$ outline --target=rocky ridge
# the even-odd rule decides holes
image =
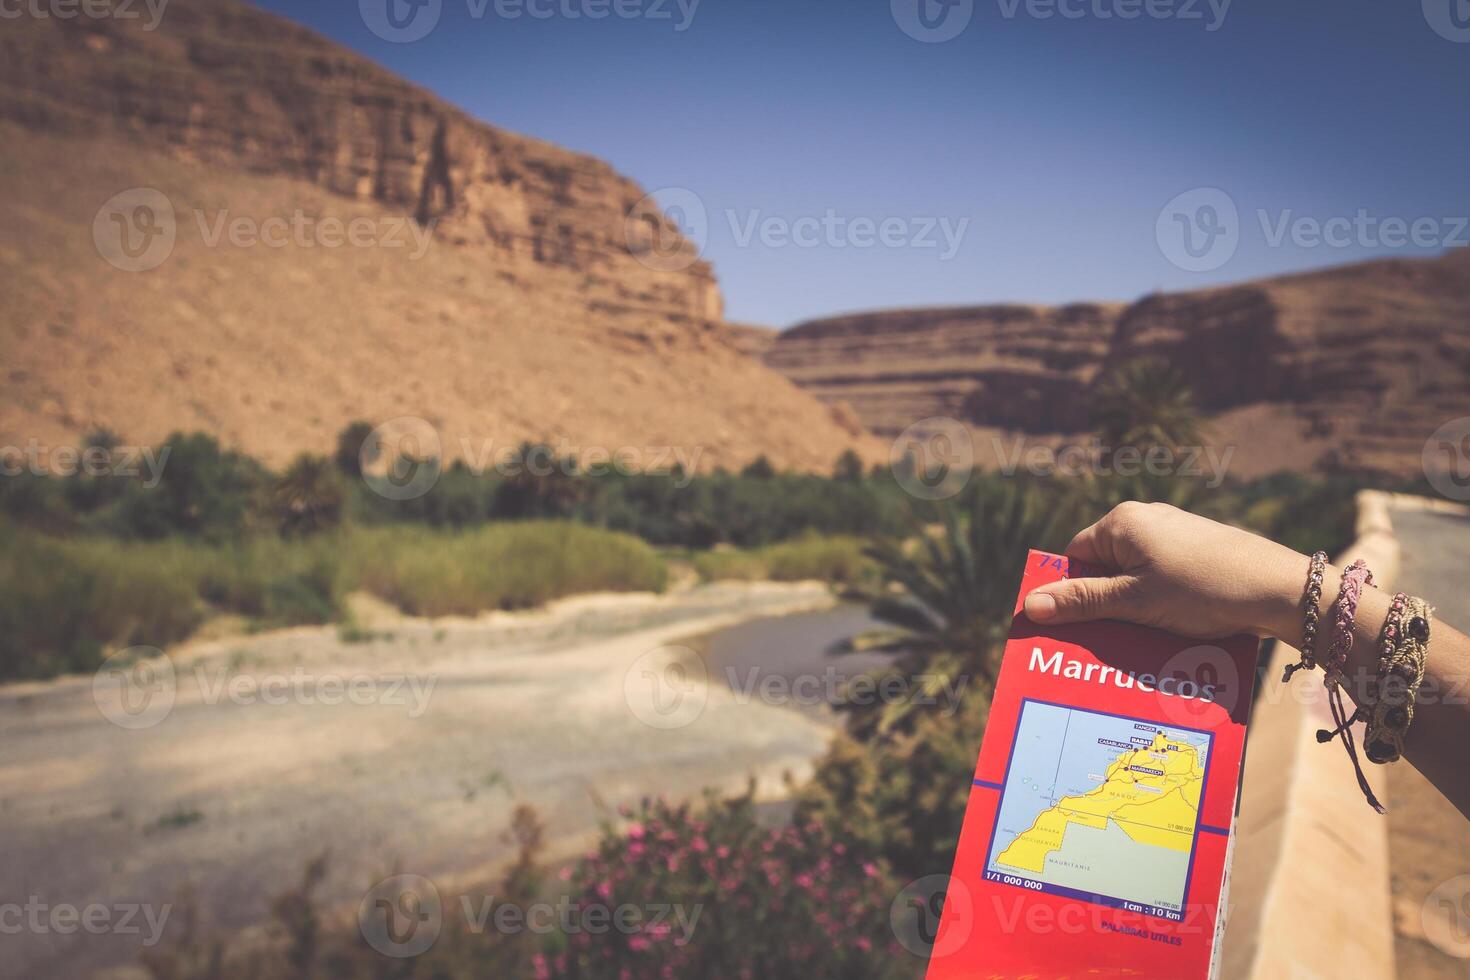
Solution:
[[[959,419],[980,432],[1048,441],[1069,440],[1089,431],[1089,406],[1096,381],[1115,366],[1140,357],[1163,357],[1183,373],[1212,424],[1212,442],[1234,448],[1233,472],[1247,475],[1279,469],[1360,468],[1408,476],[1418,472],[1425,441],[1445,421],[1470,415],[1470,251],[1456,250],[1440,258],[1380,260],[1217,288],[1150,296],[1128,305],[1080,304],[1056,308],[1011,306],[873,312],[806,322],[784,332],[764,350],[764,361],[824,400],[850,404],[863,424],[890,438],[915,421],[935,415]]]

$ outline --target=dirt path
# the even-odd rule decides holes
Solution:
[[[1396,955],[1398,976],[1404,980],[1460,980],[1470,974],[1470,826],[1463,816],[1410,766],[1390,766],[1390,852],[1397,932]],[[1464,588],[1465,570],[1470,564],[1470,517],[1395,509],[1391,518],[1404,552],[1398,589],[1430,598],[1437,605],[1437,616],[1460,630],[1470,629],[1470,593]]]
[[[145,915],[136,915],[137,934],[62,932],[48,916],[57,905],[105,904],[116,923],[127,903],[148,903],[156,915],[190,881],[209,924],[229,932],[262,921],[270,898],[295,882],[306,859],[329,848],[332,868],[322,898],[354,906],[370,884],[394,868],[444,881],[485,880],[508,853],[502,835],[514,804],[534,804],[562,848],[581,843],[615,807],[652,792],[685,797],[708,785],[736,789],[753,775],[775,796],[784,770],[803,771],[831,735],[821,717],[759,702],[738,703],[727,688],[681,674],[662,645],[758,617],[832,606],[827,589],[817,585],[720,584],[663,596],[605,596],[566,601],[547,611],[454,622],[402,621],[371,642],[343,643],[335,629],[304,629],[202,644],[177,653],[172,709],[152,727],[122,728],[103,717],[90,677],[0,687],[0,902],[46,907],[16,935],[0,914],[0,977],[83,976],[99,967],[132,963],[150,930]],[[150,721],[169,688],[160,683],[151,706],[125,721]],[[122,691],[107,690],[99,704],[116,714]]]

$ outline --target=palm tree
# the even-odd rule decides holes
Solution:
[[[1025,481],[981,480],[964,508],[947,503],[935,505],[937,524],[916,519],[913,535],[906,539],[881,541],[867,550],[878,566],[883,588],[859,596],[867,601],[872,615],[885,625],[841,643],[833,652],[889,652],[898,656],[882,673],[922,682],[920,690],[930,701],[962,680],[988,691],[993,687],[1010,622],[1020,575],[1030,548],[1056,547],[1055,532],[1066,508],[1062,500]],[[860,738],[885,733],[910,718],[918,698],[869,711],[849,709],[849,729]]]
[[[346,495],[342,475],[333,462],[324,457],[303,454],[296,459],[275,484],[272,506],[283,534],[307,534],[333,527],[340,523]]]
[[[1142,358],[1121,365],[1099,385],[1092,404],[1092,422],[1104,443],[1110,450],[1126,447],[1149,448],[1153,446],[1176,447],[1199,444],[1205,429],[1188,383],[1179,369],[1159,358]]]

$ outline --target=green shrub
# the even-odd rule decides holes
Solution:
[[[199,601],[185,570],[167,551],[154,549],[137,550],[115,541],[87,539],[62,541],[0,527],[0,678],[47,677],[61,672],[93,670],[99,665],[106,648],[139,645],[165,646],[186,637],[203,619]]]
[[[788,542],[767,546],[762,553],[772,579],[779,581],[798,581],[814,579],[845,585],[853,584],[873,573],[875,569],[874,563],[864,552],[865,544],[858,539],[847,537],[824,537],[809,535]]]
[[[818,580],[840,585],[852,585],[871,577],[875,571],[875,564],[864,553],[866,545],[860,539],[848,537],[825,537],[809,534],[796,539],[751,550],[723,548],[695,554],[691,560],[702,580],[754,580],[795,581]]]
[[[768,566],[758,552],[725,547],[696,553],[692,556],[692,564],[703,581],[715,581],[726,580],[749,581],[767,579],[770,574]]]
[[[956,715],[928,714],[920,716],[911,732],[896,732],[863,742],[844,734],[837,738],[817,767],[812,780],[798,790],[795,820],[801,823],[818,820],[856,852],[884,860],[902,880],[949,873],[989,709],[989,699],[979,685],[969,685]]]
[[[595,591],[661,591],[667,583],[667,569],[652,547],[630,536],[565,522],[529,522],[492,525],[455,534],[405,527],[382,528],[357,532],[345,538],[355,585],[419,616],[472,615],[488,610],[525,608],[575,593]]]

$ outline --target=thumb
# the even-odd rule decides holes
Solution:
[[[1048,584],[1039,587],[1027,595],[1024,605],[1026,616],[1039,623],[1064,624],[1103,619],[1126,619],[1136,579],[1129,576],[1075,578]]]

